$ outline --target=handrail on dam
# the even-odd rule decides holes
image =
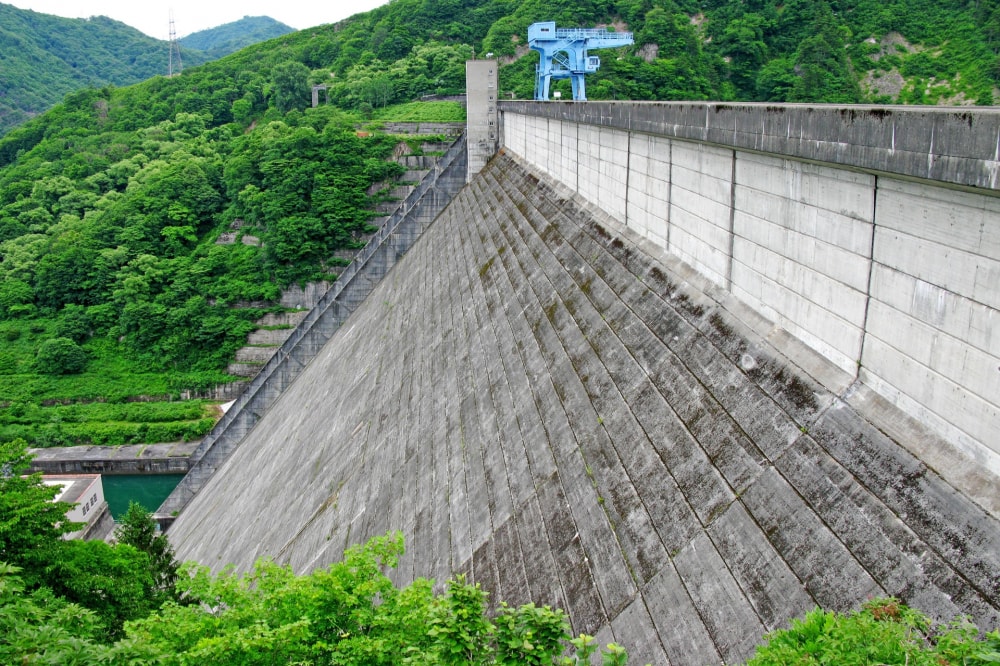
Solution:
[[[436,184],[438,176],[452,163],[457,156],[465,152],[464,133],[452,145],[435,167],[407,197],[354,258],[344,271],[297,326],[293,332],[258,373],[224,416],[204,440],[215,439],[235,417],[236,413],[263,385],[328,307],[333,303],[347,285],[367,262],[382,243],[394,232],[413,205],[421,199],[426,192]],[[193,455],[199,457],[203,450],[200,446]]]
[[[360,251],[323,296],[299,323],[291,334],[261,369],[191,455],[191,464],[189,473],[161,506],[157,517],[162,525],[171,522],[167,515],[176,515],[188,502],[197,490],[185,483],[193,473],[198,472],[202,460],[226,434],[244,410],[258,396],[275,374],[291,357],[292,353],[331,307],[336,303],[338,298],[366,266],[373,256],[398,229],[407,216],[430,190],[437,186],[439,178],[466,152],[466,137],[464,131],[421,182],[401,203]],[[245,433],[240,435],[235,444],[243,438]]]

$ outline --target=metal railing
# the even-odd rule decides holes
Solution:
[[[573,28],[556,28],[555,33],[555,39],[567,39],[578,40],[599,38],[603,39],[629,41],[633,39],[633,32],[612,32],[602,28],[595,29]]]
[[[195,471],[220,439],[267,384],[276,371],[287,361],[298,344],[307,336],[344,291],[361,272],[374,255],[398,228],[427,192],[436,186],[440,177],[466,150],[466,137],[464,131],[421,182],[406,198],[358,253],[327,291],[299,323],[290,335],[247,386],[227,412],[204,438],[201,445],[192,453],[192,462],[189,474]],[[193,494],[183,479],[176,492]],[[176,500],[173,493],[163,504]],[[183,500],[183,504],[187,503],[188,498]]]

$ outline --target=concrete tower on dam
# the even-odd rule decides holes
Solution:
[[[983,628],[1000,626],[1000,205],[997,188],[1000,116],[994,111],[691,104],[498,102],[499,149],[341,324],[205,481],[168,532],[180,558],[245,570],[265,554],[305,572],[337,560],[346,547],[394,529],[404,532],[408,549],[394,575],[402,584],[422,575],[443,581],[460,572],[490,591],[492,601],[551,603],[568,610],[574,630],[624,644],[636,664],[736,663],[748,658],[763,635],[816,606],[846,611],[875,595],[894,595],[942,620],[966,613]]]

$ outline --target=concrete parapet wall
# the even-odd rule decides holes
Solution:
[[[415,135],[446,135],[454,137],[460,136],[465,130],[465,122],[442,123],[412,122],[389,122],[382,125],[381,131],[388,133]]]
[[[1000,115],[994,110],[896,109],[653,103],[555,103],[503,102],[503,145],[684,263],[814,349],[844,373],[829,388],[859,380],[996,473],[1000,472],[1000,288],[1000,204],[996,184]]]
[[[995,108],[885,107],[864,106],[743,104],[684,102],[545,102],[509,101],[500,103],[500,111],[587,125],[619,129],[783,156],[979,188],[996,189],[1000,184],[1000,110]]]

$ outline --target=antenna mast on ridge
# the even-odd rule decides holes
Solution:
[[[175,59],[176,61],[176,74],[180,74],[183,68],[181,57],[179,42],[177,40],[174,19],[172,9],[169,12],[169,46],[168,69],[168,77],[175,76]]]

